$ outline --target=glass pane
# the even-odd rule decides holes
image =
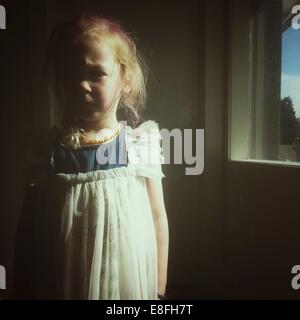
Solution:
[[[279,160],[288,161],[300,161],[300,56],[300,30],[296,30],[291,27],[291,22],[289,22],[288,27],[282,32],[282,57],[281,90],[281,119],[280,142],[280,149]]]

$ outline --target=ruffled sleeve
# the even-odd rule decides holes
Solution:
[[[158,123],[152,120],[149,120],[144,122],[137,127],[133,129],[130,127],[128,127],[126,140],[126,146],[128,157],[128,161],[129,165],[134,166],[137,175],[152,178],[161,178],[165,177],[165,176],[162,170],[162,165],[164,162],[163,150],[161,146],[161,136]]]

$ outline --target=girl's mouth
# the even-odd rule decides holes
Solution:
[[[84,96],[83,102],[86,104],[94,104],[95,103],[93,98],[87,94]]]
[[[81,109],[85,109],[96,108],[97,106],[96,102],[91,98],[86,99],[85,97],[84,99],[80,99],[79,104],[79,105]]]
[[[96,103],[92,102],[85,102],[83,103],[82,103],[80,107],[81,111],[81,112],[86,113],[94,112],[99,110],[99,107]]]

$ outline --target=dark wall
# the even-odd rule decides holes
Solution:
[[[291,282],[294,276],[291,272],[293,265],[299,265],[299,237],[300,233],[299,214],[299,187],[300,171],[298,167],[273,166],[262,164],[247,164],[246,163],[228,163],[226,167],[227,185],[227,197],[226,230],[227,237],[226,246],[226,261],[225,265],[227,276],[226,285],[228,298],[265,299],[300,299],[299,291],[292,289]]]

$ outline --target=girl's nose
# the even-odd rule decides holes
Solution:
[[[84,93],[89,92],[91,92],[91,88],[89,82],[87,81],[81,81],[80,83],[80,87],[81,89]]]

